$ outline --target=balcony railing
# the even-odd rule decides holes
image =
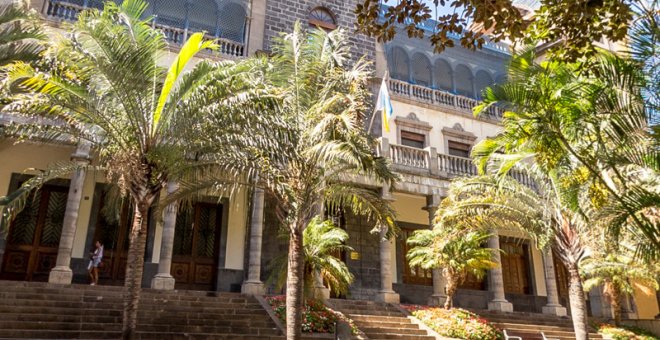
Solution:
[[[422,174],[431,177],[448,178],[479,175],[477,169],[470,158],[456,156],[445,154],[438,154],[437,149],[433,147],[429,147],[422,149],[400,145],[390,144],[387,138],[381,138],[381,142],[377,151],[378,155],[390,158],[397,171],[405,173],[408,172],[415,174]],[[530,187],[534,187],[534,183],[532,179],[524,173],[516,171],[512,171],[508,174],[521,183]]]
[[[74,3],[58,0],[49,0],[48,5],[45,11],[45,15],[49,18],[61,21],[73,21],[77,20],[78,15],[85,7]],[[206,38],[210,40],[214,40],[219,46],[218,50],[210,53],[218,53],[224,56],[233,57],[240,57],[245,56],[245,48],[243,43],[216,37],[207,34]],[[176,46],[182,46],[192,32],[184,28],[168,26],[169,25],[159,24],[157,18],[153,26],[162,31],[167,41]]]
[[[413,84],[404,81],[393,79],[388,79],[389,89],[393,96],[437,106],[441,108],[450,108],[465,113],[472,114],[475,106],[479,105],[479,101],[474,99],[427,87]],[[501,119],[504,111],[500,108],[495,106],[489,106],[482,115],[492,119]]]

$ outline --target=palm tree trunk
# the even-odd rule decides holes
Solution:
[[[451,275],[446,275],[445,277],[447,282],[446,287],[446,296],[447,294],[445,305],[444,303],[444,308],[448,310],[452,308],[453,308],[453,297],[455,294],[457,290],[457,282],[455,278]]]
[[[288,257],[288,268],[286,296],[286,324],[287,340],[293,340],[300,339],[302,335],[302,308],[303,300],[304,266],[303,240],[301,223],[296,223],[295,229],[290,235]]]
[[[148,219],[147,217],[149,206],[148,202],[136,202],[132,225],[130,235],[124,289],[124,304],[123,321],[122,338],[126,340],[135,338],[135,332],[137,321],[139,297],[141,289],[144,265],[144,255],[146,246]]]
[[[621,295],[619,291],[615,286],[613,283],[611,283],[612,287],[611,286],[610,293],[611,307],[613,312],[614,322],[617,326],[621,324],[621,318],[622,314],[621,307]]]
[[[589,338],[587,321],[587,311],[583,288],[577,265],[575,263],[568,266],[569,276],[569,297],[571,310],[571,314],[576,340],[586,340]]]

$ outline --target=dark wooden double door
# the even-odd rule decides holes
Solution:
[[[220,242],[220,234],[222,222],[222,206],[217,204],[197,203],[191,207],[180,209],[177,217],[173,250],[171,274],[175,279],[177,289],[206,290],[206,291],[215,290]]]
[[[6,240],[5,250],[0,271],[0,279],[35,281],[47,281],[50,270],[55,266],[68,195],[68,188],[64,186],[46,185],[30,195],[23,210],[17,216],[10,225]]]
[[[176,289],[207,290],[214,290],[219,250],[220,229],[222,218],[222,205],[198,203],[190,207],[180,209],[177,218],[173,248],[171,275],[176,278]],[[124,283],[133,208],[128,201],[111,206],[109,201],[103,194],[98,215],[94,242],[99,239],[104,245],[104,267],[100,273],[101,283],[119,285]],[[153,223],[149,223],[149,227],[153,228]],[[156,217],[150,214],[150,218]]]
[[[504,251],[501,255],[501,265],[503,277],[504,289],[505,293],[522,294],[531,294],[530,276],[529,269],[529,245],[515,241],[506,241],[501,241],[500,248]]]

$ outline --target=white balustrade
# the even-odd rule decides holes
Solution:
[[[52,19],[58,20],[71,21],[77,20],[78,14],[85,9],[83,6],[60,0],[50,0],[46,9],[46,16]],[[245,48],[243,43],[207,35],[207,39],[214,40],[219,46],[216,52],[224,56],[237,57],[241,57],[245,55]],[[187,39],[189,33],[183,28],[160,24],[156,18],[154,27],[162,31],[167,41],[174,45],[181,46]]]
[[[478,174],[477,169],[470,158],[466,158],[450,155],[442,154],[438,154],[439,170],[446,173],[455,175],[466,176],[474,176]]]
[[[425,169],[429,169],[429,154],[426,150],[417,148],[400,145],[390,145],[390,156],[392,160],[393,164],[408,166],[412,167]]]
[[[474,99],[454,94],[441,90],[434,89],[424,86],[411,84],[404,81],[389,78],[388,83],[390,93],[395,96],[403,97],[408,99],[439,106],[450,107],[456,110],[471,114],[474,107],[478,105],[479,101]],[[501,108],[494,106],[490,106],[485,111],[484,115],[493,118],[501,118],[503,113]]]

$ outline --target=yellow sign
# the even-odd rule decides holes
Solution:
[[[350,256],[351,260],[359,260],[360,258],[360,254],[357,252],[354,251],[350,253]]]

